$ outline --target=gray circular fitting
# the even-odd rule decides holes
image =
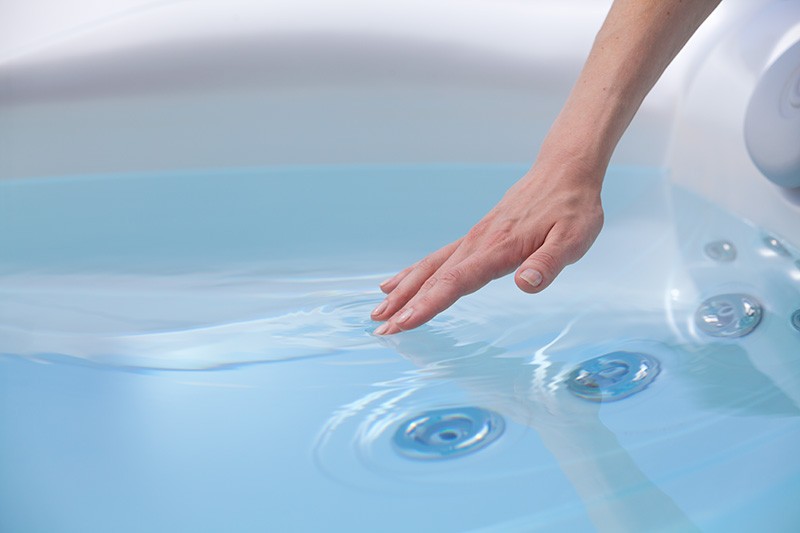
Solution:
[[[660,366],[658,360],[651,356],[640,353],[618,351],[602,355],[583,362],[574,370],[570,374],[567,380],[567,386],[570,391],[577,396],[591,401],[604,402],[623,399],[644,389],[653,381],[660,371]]]
[[[404,421],[395,433],[393,441],[396,450],[404,456],[415,459],[445,459],[458,457],[475,452],[486,447],[497,439],[504,431],[505,423],[502,417],[495,412],[475,407],[461,407],[428,411]]]
[[[800,331],[800,309],[797,309],[792,315],[790,320],[793,327],[798,331]]]
[[[721,240],[719,241],[714,241],[707,244],[704,248],[705,254],[711,259],[718,262],[731,262],[735,260],[737,256],[737,251],[734,245],[728,241]]]
[[[713,337],[728,338],[736,338],[744,336],[752,332],[760,324],[763,314],[762,306],[754,297],[744,294],[722,294],[706,299],[695,312],[695,323],[702,332]]]

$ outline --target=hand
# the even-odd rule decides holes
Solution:
[[[524,292],[535,293],[545,289],[565,267],[582,257],[597,237],[603,222],[600,191],[606,167],[615,147],[645,96],[672,59],[720,0],[697,0],[693,2],[678,0],[615,0],[570,95],[543,142],[537,163],[466,236],[432,254],[381,284],[387,297],[372,313],[373,320],[387,321],[374,331],[376,335],[391,334],[417,327],[447,308],[462,296],[475,291],[490,281],[516,270],[515,283]]]
[[[440,249],[382,283],[379,288],[388,296],[372,313],[372,319],[387,322],[375,330],[376,335],[392,334],[418,327],[449,307],[462,296],[474,292],[492,280],[516,271],[515,282],[520,289],[528,293],[536,293],[548,287],[565,266],[578,260],[584,255],[599,234],[603,221],[600,193],[605,166],[550,159],[536,165],[511,188],[497,205],[462,238]]]

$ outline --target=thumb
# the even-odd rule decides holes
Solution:
[[[527,293],[538,293],[547,287],[556,278],[566,265],[574,261],[568,248],[559,242],[551,235],[540,248],[527,258],[517,270],[515,276],[515,282],[519,289]]]

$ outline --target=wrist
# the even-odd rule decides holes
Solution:
[[[608,149],[602,146],[592,145],[593,139],[590,135],[583,139],[577,135],[569,135],[562,137],[550,134],[542,145],[532,169],[549,176],[562,180],[570,181],[582,187],[593,187],[599,192],[613,149]]]
[[[633,110],[627,100],[610,86],[603,90],[587,90],[579,84],[573,92],[543,141],[540,151],[540,157],[573,160],[591,168],[607,167],[613,153],[632,116]]]

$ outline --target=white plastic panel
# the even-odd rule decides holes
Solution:
[[[753,11],[728,25],[716,44],[703,60],[696,74],[687,86],[686,93],[679,108],[667,165],[675,182],[797,245],[800,240],[800,190],[782,187],[768,179],[753,162],[745,142],[745,122],[747,111],[757,85],[772,64],[800,38],[800,3],[793,1],[777,1],[753,6]],[[784,141],[784,133],[777,128],[762,134],[771,136],[766,142],[777,145]],[[781,102],[776,98],[773,105],[778,109]]]

